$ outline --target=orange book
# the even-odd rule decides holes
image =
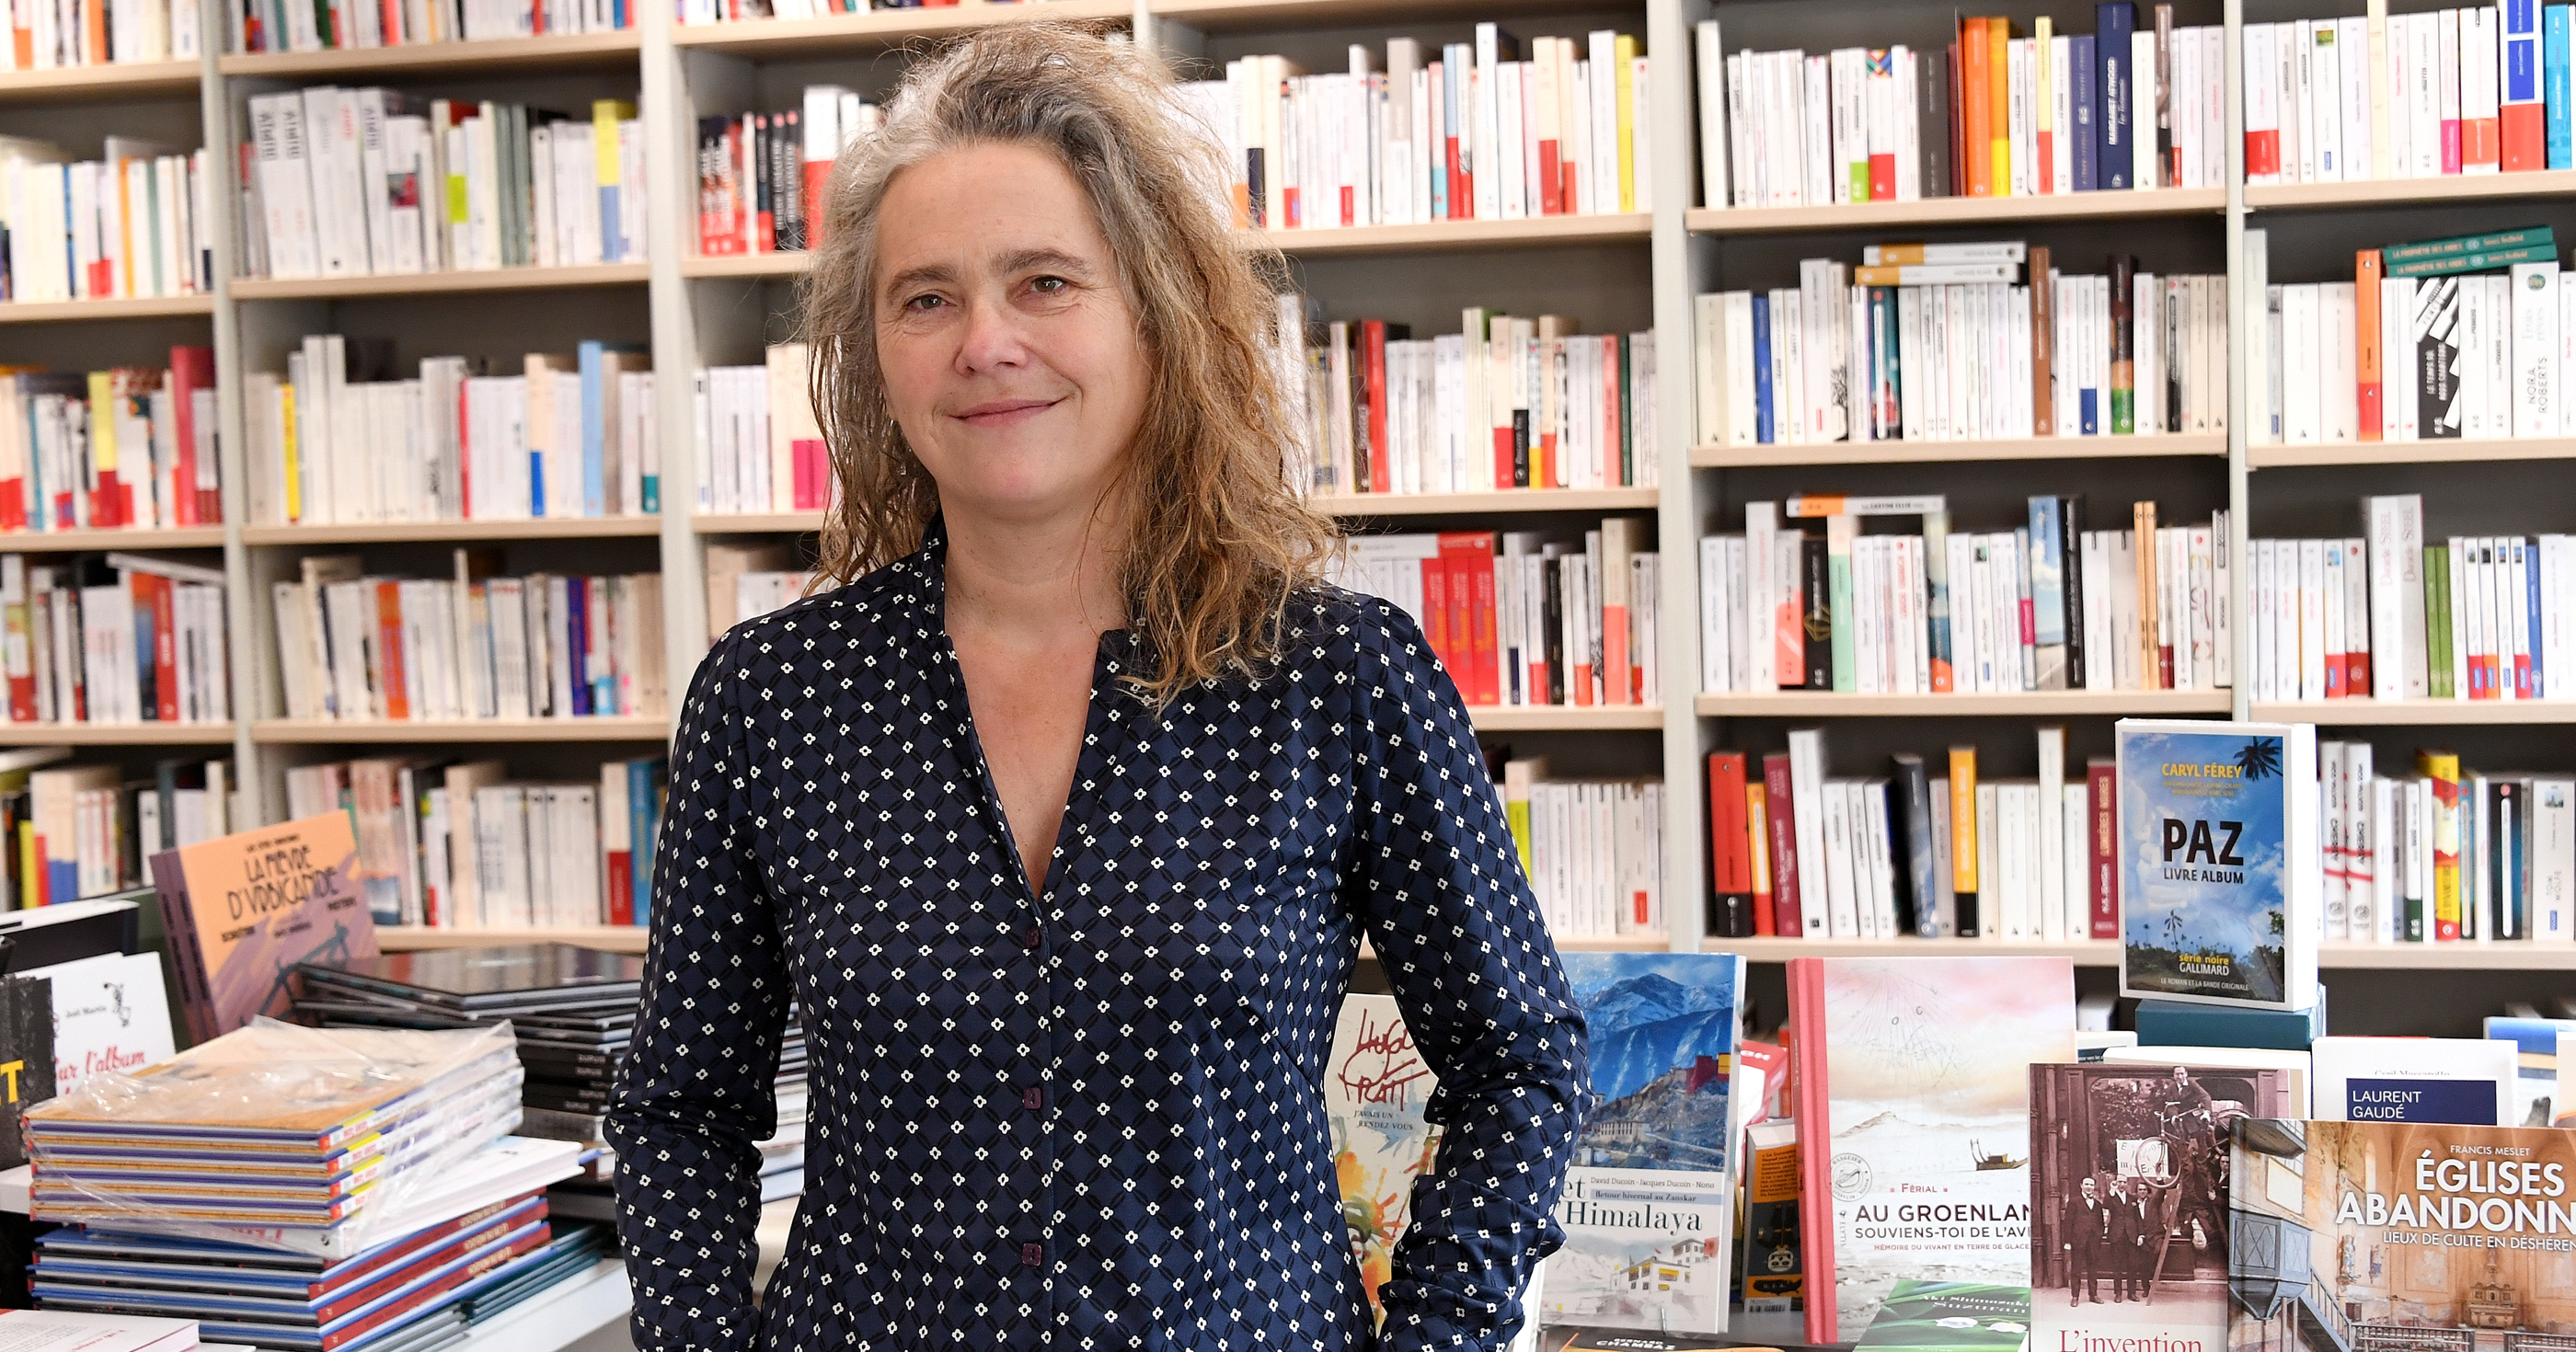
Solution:
[[[1956,894],[1973,897],[1979,890],[1980,867],[1975,799],[1977,783],[1977,750],[1972,744],[1950,747],[1948,781],[1950,797],[1953,887]]]
[[[354,826],[348,811],[333,810],[314,817],[213,839],[152,857],[150,864],[191,1040],[200,1043],[243,1026],[256,1014],[285,1017],[291,998],[279,974],[308,959],[339,962],[378,955],[374,926],[361,892]]]
[[[1445,565],[1448,593],[1448,640],[1454,660],[1451,671],[1464,699],[1479,704],[1501,704],[1494,610],[1494,555],[1496,538],[1493,532],[1442,532],[1438,537],[1439,560]]]
[[[1991,144],[1991,105],[1986,97],[1963,97],[1958,100],[1964,124],[1964,140],[1969,152],[1965,157],[1965,172],[1969,196],[1996,196],[1990,153],[1979,153]],[[1961,43],[1962,83],[1964,91],[1985,91],[1989,85],[1988,67],[1990,47],[1987,38],[1988,19],[1977,17],[1964,19]]]
[[[1768,843],[1767,788],[1758,775],[1748,775],[1745,792],[1747,806],[1746,819],[1748,833],[1754,903],[1754,933],[1758,936],[1775,936],[1777,931]]]
[[[2010,94],[2008,58],[2010,20],[2004,16],[1991,16],[1987,25],[1988,58],[1986,75],[1989,110],[1989,142],[1991,154],[1991,193],[1998,197],[2010,195],[2011,188]]]
[[[384,715],[387,719],[402,720],[410,717],[406,688],[406,655],[403,637],[403,623],[398,582],[389,580],[376,583],[379,617],[378,652],[378,677],[381,684]]]
[[[2384,394],[2381,283],[2384,273],[2382,255],[2378,249],[2358,250],[2356,266],[2358,415],[2358,439],[2362,442],[2381,442]]]

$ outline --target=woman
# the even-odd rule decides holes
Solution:
[[[842,499],[824,533],[824,572],[849,584],[732,630],[697,673],[676,744],[642,1016],[609,1118],[640,1348],[1500,1348],[1533,1262],[1560,1240],[1550,1215],[1589,1096],[1582,1024],[1519,868],[1459,697],[1403,614],[1317,582],[1330,533],[1280,481],[1291,425],[1258,343],[1272,303],[1205,188],[1211,153],[1173,117],[1170,84],[1153,58],[1064,28],[1020,26],[973,37],[913,74],[879,133],[837,166],[805,316]],[[1447,1132],[1386,1286],[1384,1342],[1376,1344],[1343,1222],[1320,1093],[1330,1033],[1364,933],[1373,940],[1439,1086],[1429,1113]],[[764,1306],[752,1309],[756,1150],[773,1125],[771,1079],[791,998],[806,1025],[812,1066],[804,1199]]]

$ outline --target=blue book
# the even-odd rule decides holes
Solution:
[[[2033,620],[2036,690],[2064,690],[2068,688],[2068,661],[2062,528],[2063,499],[2048,494],[2028,498],[2028,530]]]
[[[564,578],[566,598],[563,615],[552,618],[553,627],[565,643],[569,670],[569,697],[572,716],[588,716],[594,712],[587,662],[588,645],[587,588],[581,575]]]
[[[2513,1042],[2517,1047],[2518,1071],[2515,1092],[2513,1126],[2550,1127],[2557,1111],[2558,1049],[2561,1034],[2576,1033],[2576,1020],[2532,1017],[2490,1016],[2484,1020],[2484,1035],[2489,1039]]]
[[[633,922],[638,926],[649,926],[652,891],[651,873],[659,823],[663,807],[662,790],[667,774],[667,761],[640,759],[628,762],[628,800],[631,836],[630,845]]]
[[[2517,1046],[2502,1040],[2433,1038],[2331,1036],[2318,1039],[2312,1049],[2312,1118],[2322,1120],[2435,1123],[2501,1126],[2510,1120],[2519,1073]]]
[[[2256,1048],[2307,1052],[2315,1040],[2328,1034],[2326,989],[2320,984],[2316,1003],[2307,1010],[2268,1010],[2155,999],[2141,1000],[2135,1018],[2140,1045],[2161,1047]]]
[[[2543,633],[2545,615],[2539,587],[2540,551],[2536,543],[2517,537],[2512,542],[2516,566],[2523,576],[2526,592],[2528,670],[2528,684],[2517,689],[2517,699],[2539,699],[2546,690]]]
[[[2135,23],[2134,5],[2127,0],[2097,4],[2096,49],[2097,53],[2100,126],[2098,178],[2101,189],[2124,190],[2132,186],[2134,116],[2132,102],[2131,41]]]
[[[1761,444],[1774,444],[1773,393],[1771,377],[1771,324],[1768,296],[1757,294],[1751,298],[1753,317],[1753,356],[1755,387],[1757,441]]]
[[[2080,193],[2098,189],[2099,141],[2098,73],[2096,63],[2096,39],[2090,35],[2075,35],[2070,43],[2071,106],[2075,129],[2072,151],[2072,187]]]
[[[2304,768],[2316,753],[2315,725],[2131,719],[2116,724],[2118,845],[2115,871],[2122,922],[2122,996],[2285,1010],[2306,1010],[2318,1002],[2317,960],[2324,905],[2318,783]]]
[[[576,351],[581,394],[581,445],[579,449],[581,471],[583,514],[592,517],[605,516],[605,471],[601,433],[603,360],[607,345],[595,340],[580,342]]]
[[[2571,133],[2571,86],[2568,47],[2571,37],[2571,6],[2557,5],[2544,8],[2543,73],[2547,167],[2551,169],[2576,168],[2576,133]]]

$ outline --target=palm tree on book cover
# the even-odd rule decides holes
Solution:
[[[2280,742],[2278,738],[2259,737],[2249,739],[2245,748],[2239,752],[2235,762],[2248,780],[2257,781],[2278,776],[2281,767]]]

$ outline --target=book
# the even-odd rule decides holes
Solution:
[[[18,1352],[187,1352],[200,1346],[198,1321],[53,1310],[0,1309],[0,1343]]]
[[[2315,1076],[2312,1115],[2318,1120],[2438,1123],[2498,1126],[2512,1124],[2520,1058],[2516,1044],[2502,1040],[2331,1036],[2318,1039],[2313,1050]]]
[[[2122,995],[2303,1010],[2314,1004],[2322,880],[2318,860],[2318,785],[2298,767],[2315,764],[2314,725],[2123,720],[2116,727],[2121,842]]]
[[[1742,1175],[1744,1218],[1740,1299],[1745,1313],[1786,1313],[1803,1309],[1804,1295],[1799,1219],[1801,1174],[1798,1157],[1797,1123],[1786,1118],[1756,1122],[1746,1130]]]
[[[1802,1227],[1806,1245],[1807,1339],[1822,1344],[1865,1328],[1898,1281],[1910,1278],[2028,1283],[2028,1065],[2074,1060],[2074,977],[2068,958],[1960,956],[1792,959],[1788,969],[1796,1120],[1802,1133]]]
[[[2134,1018],[2140,1042],[2150,1045],[2179,1046],[2207,1045],[2305,1051],[2326,1032],[2327,991],[2321,984],[2316,1002],[2307,1010],[2277,1010],[2152,999],[2140,1000]]]
[[[1590,1039],[1594,1091],[1603,1102],[1578,1138],[1556,1218],[1566,1231],[1566,1245],[1549,1260],[1541,1307],[1546,1322],[1687,1332],[1723,1332],[1727,1324],[1737,1168],[1746,1105],[1733,1090],[1743,959],[1731,954],[1563,953],[1572,994],[1584,1010]]]
[[[291,1004],[287,973],[299,962],[372,958],[378,954],[375,930],[358,883],[356,838],[348,812],[332,812],[232,835],[153,856],[151,864],[191,1042],[202,1043],[241,1027],[257,1015],[281,1016]]]
[[[2229,1148],[2237,1121],[2290,1113],[2295,1100],[2290,1071],[2278,1068],[2103,1063],[2030,1066],[2032,1337],[2046,1348],[2090,1347],[2105,1339],[2138,1345],[2221,1347],[2228,1323]]]
[[[2499,1125],[2551,1127],[2559,1097],[2559,1038],[2576,1027],[2576,1019],[2555,1019],[2524,1015],[2486,1017],[2482,1031],[2487,1038],[2508,1042],[2515,1047],[2517,1069],[2512,1115]]]
[[[50,985],[55,1090],[66,1091],[90,1076],[105,1072],[132,1073],[172,1055],[176,1050],[161,957],[151,953],[104,955],[37,969],[25,974],[46,979]]]
[[[13,976],[0,978],[0,1168],[15,1168],[29,1161],[20,1124],[29,1106],[53,1098],[57,1089],[51,981],[43,976]]]
[[[1380,1289],[1392,1274],[1392,1254],[1409,1220],[1414,1184],[1434,1166],[1441,1129],[1425,1120],[1424,1108],[1437,1081],[1411,1039],[1392,996],[1353,992],[1345,997],[1337,1022],[1324,1085],[1335,1171],[1352,1248],[1374,1317],[1383,1323]]]
[[[1856,1350],[1923,1352],[2019,1352],[2028,1338],[2034,1294],[2027,1285],[1908,1279],[1898,1282],[1868,1328],[1855,1343]]]

